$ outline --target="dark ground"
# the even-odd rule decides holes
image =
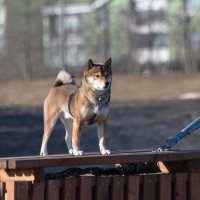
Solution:
[[[183,100],[181,101],[168,101],[156,103],[151,103],[143,105],[112,105],[108,122],[107,135],[107,147],[113,150],[136,149],[149,148],[157,146],[161,144],[170,136],[174,135],[194,119],[200,115],[200,100]],[[43,124],[42,108],[23,108],[0,108],[0,157],[17,156],[38,155],[40,150],[40,146],[42,138]],[[59,121],[54,129],[48,145],[49,154],[58,154],[67,152],[64,140],[65,131],[63,126]],[[96,127],[94,126],[88,127],[83,128],[81,139],[81,147],[85,152],[94,151],[98,151],[98,145]],[[178,144],[175,148],[184,149],[196,149],[200,148],[200,130],[197,130],[194,135],[189,136]]]

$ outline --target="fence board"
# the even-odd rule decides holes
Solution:
[[[127,186],[128,192],[128,200],[139,200],[139,177],[140,179],[139,175],[134,175],[136,176],[128,176]]]
[[[34,181],[32,185],[32,200],[44,200],[44,191],[45,193],[44,188],[44,181]]]
[[[189,198],[190,196],[190,200],[199,200],[200,198],[200,187],[199,189],[200,183],[200,173],[190,173],[190,179],[189,181],[190,185],[189,185],[190,187],[189,192],[190,190]]]
[[[124,198],[124,177],[122,176],[113,176],[112,181],[112,200],[123,200]]]
[[[175,200],[186,200],[187,196],[187,174],[185,173],[178,173],[176,174],[175,175]]]
[[[11,181],[7,182],[6,186],[7,192],[7,200],[29,200],[29,182],[18,182]]]
[[[5,195],[6,191],[5,186],[5,182],[0,182],[0,200],[5,200]]]
[[[6,183],[7,196],[7,200],[15,200],[16,198],[16,182],[12,181]]]
[[[64,199],[67,200],[76,200],[76,195],[78,194],[76,194],[77,178],[65,178],[64,181]]]
[[[155,184],[157,176],[155,175],[146,175],[142,177],[144,178],[143,179],[144,189],[143,188],[144,194],[143,194],[144,196],[144,200],[155,200],[155,194],[156,186]]]
[[[47,183],[47,200],[59,200],[60,194],[59,195],[60,189],[60,180],[48,180]]]
[[[79,185],[80,189],[80,200],[92,200],[92,178],[95,178],[91,176],[92,177],[88,177],[84,176],[80,178],[80,183],[79,181],[80,187]]]
[[[108,200],[109,196],[109,188],[110,178],[108,177],[97,177],[96,184],[96,200]]]
[[[160,188],[159,195],[160,196],[159,199],[162,200],[171,200],[171,187],[172,183],[171,180],[172,182],[171,174],[161,174],[163,175],[159,175],[159,184]]]

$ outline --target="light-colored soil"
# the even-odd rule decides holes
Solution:
[[[113,75],[112,94],[112,99],[111,99],[113,103],[140,103],[152,101],[166,100],[175,98],[182,94],[189,93],[200,93],[200,74],[189,75],[185,75],[179,74],[180,75],[156,76],[152,76],[146,77],[130,75]],[[48,92],[54,81],[53,79],[51,80],[36,80],[28,82],[19,81],[11,82],[4,82],[0,83],[0,106],[10,106],[8,107],[17,106],[23,107],[26,106],[41,106]],[[79,84],[81,79],[78,79]]]

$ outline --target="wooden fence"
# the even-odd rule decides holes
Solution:
[[[114,152],[113,154],[104,156],[97,154],[89,154],[79,157],[65,155],[61,155],[42,157],[28,157],[4,158],[0,159],[0,199],[3,200],[86,200],[171,200],[200,200],[200,151],[181,151],[159,152],[137,151],[125,152]],[[95,176],[90,174],[86,174],[78,176],[66,177],[61,177],[54,179],[45,179],[45,169],[52,167],[56,168],[60,167],[109,165],[117,164],[126,167],[133,163],[148,163],[146,173],[140,174],[118,176],[120,175]]]

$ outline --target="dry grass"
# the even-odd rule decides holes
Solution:
[[[157,76],[143,77],[139,76],[127,75],[116,75],[113,77],[112,94],[112,102],[119,103],[123,103],[138,102],[142,103],[150,101],[154,101],[166,99],[180,95],[184,93],[191,92],[200,92],[200,74],[187,76],[185,75]],[[48,93],[49,89],[54,81],[55,80],[36,80],[38,81],[24,82],[6,82],[0,83],[0,106],[41,106],[45,97]]]

